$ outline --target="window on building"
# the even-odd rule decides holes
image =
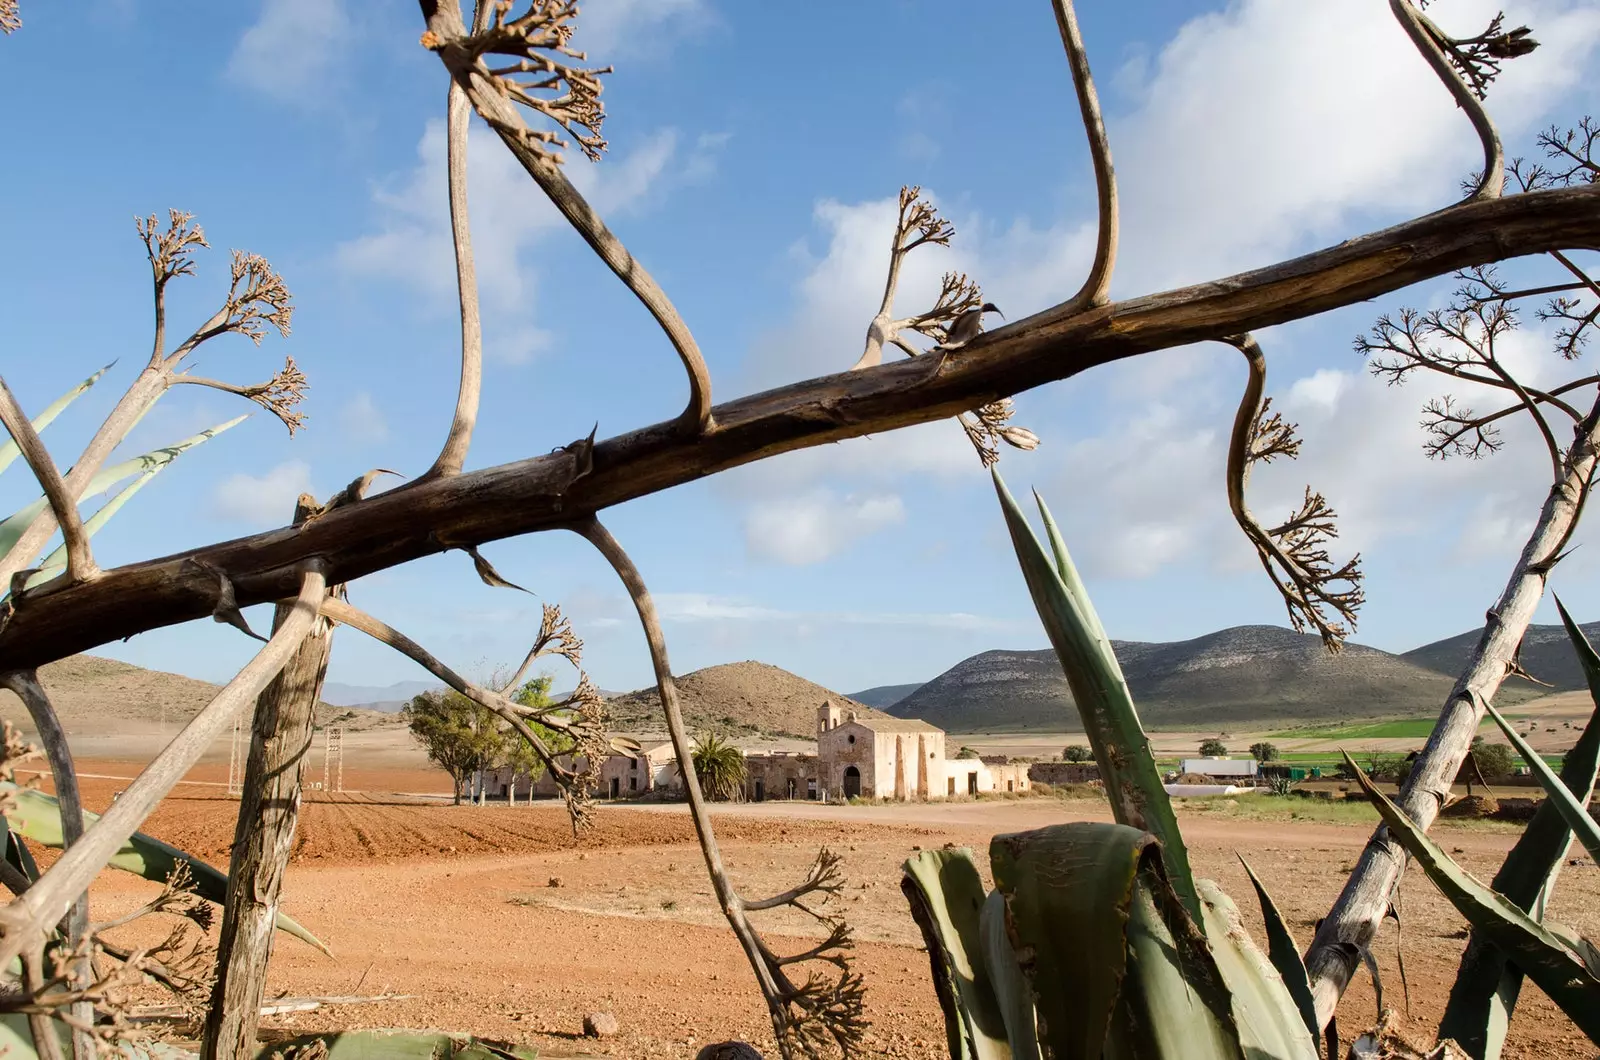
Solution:
[[[1008,779],[1007,784],[1007,791],[1010,792],[1015,790],[1014,781]]]
[[[629,777],[629,791],[637,791],[638,787],[638,777]]]
[[[856,738],[854,734],[848,734],[847,737],[847,741],[849,744],[853,744],[856,742]]]
[[[630,772],[636,772],[638,769],[638,763],[637,759],[630,759]]]

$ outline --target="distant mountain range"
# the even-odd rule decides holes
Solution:
[[[887,711],[891,706],[923,687],[920,683],[889,685],[878,686],[850,694],[848,698],[875,708]]]
[[[356,707],[391,712],[398,711],[417,695],[443,688],[442,682],[434,681],[410,680],[383,686],[354,685],[330,681],[325,682],[323,690],[323,701],[339,706]]]
[[[1318,637],[1273,626],[1233,627],[1187,641],[1160,643],[1113,641],[1113,645],[1144,723],[1158,728],[1208,728],[1219,724],[1263,721],[1338,723],[1350,719],[1432,714],[1438,711],[1477,632],[1429,645],[1401,656],[1351,642],[1338,656],[1329,656]],[[1071,694],[1053,650],[989,651],[970,657],[885,708],[899,717],[918,717],[953,732],[1077,728],[1079,721]],[[1560,627],[1534,627],[1559,631],[1560,638],[1530,635],[1522,659],[1538,675],[1582,680]],[[1515,680],[1505,686],[1498,701],[1514,704],[1546,691]]]
[[[1530,625],[1522,640],[1519,657],[1522,667],[1539,680],[1555,686],[1548,691],[1582,690],[1587,687],[1575,652],[1563,625]],[[1455,677],[1464,667],[1482,631],[1474,630],[1408,651],[1400,657],[1418,665]],[[1600,641],[1600,621],[1578,625],[1591,644]],[[1527,683],[1513,679],[1509,684],[1528,688]]]

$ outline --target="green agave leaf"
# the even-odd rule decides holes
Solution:
[[[220,905],[225,901],[228,879],[225,873],[161,841],[140,833],[136,833],[107,863],[113,867],[139,875],[148,880],[163,882],[180,862],[188,866],[197,895]],[[54,797],[35,791],[3,785],[16,791],[17,807],[8,817],[12,830],[45,846],[60,848],[64,845],[59,804]],[[304,941],[331,957],[331,951],[317,938],[291,918],[280,912],[275,923],[278,929]],[[85,827],[98,820],[98,815],[84,810]]]
[[[196,1053],[179,1047],[152,1040],[123,1041],[115,1044],[104,1043],[98,1044],[99,1056],[121,1060],[199,1060]],[[37,1054],[25,1015],[17,1013],[0,1013],[0,1056],[10,1060],[37,1060]],[[58,1021],[52,1021],[64,1056],[72,1056],[70,1029]]]
[[[1229,997],[1207,947],[1164,874],[1158,840],[1149,833],[1118,824],[1082,822],[993,837],[989,854],[997,889],[1005,898],[1008,930],[1033,993],[1039,1042],[1055,1060],[1097,1060],[1103,1055],[1143,1058],[1238,1058],[1242,1055],[1229,1012]]]
[[[1522,969],[1593,1041],[1600,1042],[1600,979],[1575,957],[1563,940],[1456,865],[1400,808],[1382,794],[1348,754],[1343,754],[1348,767],[1379,812],[1390,831],[1462,916]]]
[[[319,1044],[325,1045],[327,1060],[538,1060],[540,1053],[534,1048],[446,1033],[399,1030],[356,1030],[306,1035],[278,1042],[263,1048],[257,1055],[258,1060],[279,1060],[305,1054],[299,1051]],[[586,1060],[581,1056],[573,1056],[570,1060]],[[588,1060],[602,1060],[590,1056]]]
[[[156,449],[105,468],[92,477],[78,496],[79,501],[108,489],[120,481],[131,476],[157,473],[183,452],[205,442],[248,418],[246,413],[174,444]],[[8,553],[29,526],[48,506],[48,499],[41,497],[0,522],[0,557]],[[104,525],[104,519],[95,528]]]
[[[1484,702],[1485,708],[1544,788],[1549,802],[1553,803],[1564,821],[1596,862],[1600,864],[1600,825],[1589,814],[1586,808],[1561,781],[1545,762],[1490,703]]]
[[[1030,985],[1009,937],[1005,896],[995,890],[984,902],[979,921],[979,932],[982,955],[1005,1026],[1011,1056],[1016,1060],[1039,1060],[1041,1055],[1038,1041],[1036,1010]]]
[[[1236,905],[1211,880],[1201,879],[1197,881],[1205,912],[1204,930],[1231,1001],[1234,1021],[1246,1057],[1271,1057],[1277,1060],[1318,1060],[1317,1031],[1308,1026],[1306,1010],[1287,985],[1285,980],[1255,945],[1241,923]],[[1309,986],[1305,987],[1305,1001],[1310,1002]],[[1258,884],[1258,894],[1264,895]]]
[[[1524,973],[1508,961],[1502,951],[1477,931],[1468,940],[1437,1037],[1455,1039],[1469,1054],[1487,1060],[1497,1060],[1520,993]],[[1555,801],[1543,802],[1491,881],[1491,888],[1539,921],[1570,847],[1572,834]],[[1597,707],[1562,764],[1560,783],[1586,804],[1593,795],[1600,758],[1600,659],[1559,599],[1555,600]]]
[[[948,1051],[952,1060],[1008,1060],[1012,1057],[1001,1007],[983,961],[980,937],[980,914],[985,902],[984,888],[971,850],[963,848],[923,851],[904,863],[902,887],[926,942],[936,988],[945,1017]]]
[[[31,421],[36,431],[42,432],[62,411],[97,382],[115,362],[111,362],[60,397]],[[0,444],[0,472],[4,471],[20,454],[20,448],[14,439],[8,439],[4,444]]]
[[[1308,977],[1299,948],[1272,898],[1243,855],[1238,856],[1256,892],[1266,929],[1268,942],[1268,956],[1288,991],[1307,1029],[1314,1039],[1320,1034]]]
[[[1054,562],[1046,555],[996,468],[992,476],[1020,566],[1037,611],[1061,663],[1098,764],[1115,820],[1122,824],[1156,834],[1168,878],[1195,922],[1201,922],[1201,911],[1184,841],[1123,675],[1063,544],[1059,545]],[[1068,571],[1064,577],[1058,563]]]
[[[1069,593],[1092,623],[1095,636],[1109,652],[1109,644],[1096,613],[1090,602],[1087,590],[1071,559],[1066,545],[1051,512],[1040,494],[1035,490],[1033,495],[1040,512],[1048,540],[1054,556],[1057,571]]]

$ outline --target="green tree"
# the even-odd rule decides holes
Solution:
[[[516,776],[527,775],[531,786],[545,772],[545,766],[531,745],[516,732],[507,730],[506,735],[506,747],[501,765],[510,766],[513,770],[511,801],[515,802]],[[542,674],[528,680],[509,697],[519,705],[534,708],[548,707],[553,701],[550,692],[554,679],[552,674]],[[537,722],[528,722],[529,726],[554,753],[563,753],[570,748],[570,742],[559,732]]]
[[[424,748],[429,757],[452,777],[455,804],[459,805],[468,783],[476,772],[495,766],[508,748],[498,717],[486,708],[454,691],[424,693],[415,697],[401,712],[413,736]]]
[[[1225,744],[1220,739],[1212,738],[1202,741],[1199,747],[1199,754],[1203,757],[1217,757],[1224,756],[1229,753]]]
[[[978,759],[980,756],[976,750],[967,746],[961,746],[955,756],[957,760],[970,759]]]
[[[746,776],[746,763],[742,750],[715,734],[702,734],[697,740],[691,756],[702,792],[707,799],[722,801],[736,800],[742,795]]]
[[[1515,765],[1515,754],[1509,746],[1503,743],[1489,743],[1480,735],[1474,737],[1470,749],[1485,780],[1490,781],[1504,778],[1512,773]]]
[[[1083,763],[1092,760],[1092,751],[1086,744],[1073,744],[1065,747],[1063,753],[1064,761],[1075,763]]]
[[[1249,749],[1250,756],[1260,762],[1278,761],[1280,753],[1274,744],[1264,741],[1259,741],[1251,745]]]

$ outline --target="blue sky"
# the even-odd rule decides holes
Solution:
[[[0,43],[10,151],[0,186],[11,208],[0,272],[6,381],[34,409],[114,357],[113,371],[45,435],[65,464],[149,354],[150,281],[132,218],[173,207],[194,211],[215,247],[171,298],[175,330],[209,312],[224,287],[228,247],[265,254],[296,294],[293,336],[207,346],[199,371],[243,383],[267,378],[290,352],[311,380],[307,429],[292,439],[265,413],[187,455],[118,516],[95,546],[107,566],[281,525],[301,489],[325,496],[370,466],[420,473],[443,442],[459,367],[442,170],[444,80],[413,5],[291,0],[228,4],[92,0],[75,7],[24,2],[24,29]],[[606,160],[569,159],[572,176],[674,299],[705,351],[719,400],[850,366],[879,299],[896,190],[920,183],[958,228],[953,248],[913,256],[898,304],[919,309],[947,268],[970,272],[1013,320],[1071,295],[1093,250],[1094,190],[1063,55],[1046,2],[971,5],[937,0],[770,4],[701,0],[589,0],[577,44],[618,71],[607,80]],[[1113,294],[1127,297],[1265,264],[1448,204],[1477,157],[1476,139],[1376,0],[1237,0],[1212,4],[1084,4],[1083,25],[1108,117],[1124,202],[1123,246]],[[952,422],[780,457],[605,513],[658,595],[677,671],[753,657],[842,690],[927,679],[977,650],[1044,646],[982,471]],[[1002,467],[1014,488],[1038,486],[1061,518],[1112,637],[1169,641],[1244,622],[1285,624],[1283,610],[1225,509],[1222,456],[1244,369],[1232,349],[1209,345],[1151,355],[1019,396],[1019,419],[1045,440],[1037,453],[1008,453]],[[1473,626],[1497,594],[1544,491],[1540,452],[1514,431],[1507,452],[1481,463],[1425,461],[1416,422],[1431,385],[1392,390],[1364,374],[1350,342],[1385,307],[1438,304],[1449,282],[1265,332],[1270,388],[1307,437],[1303,459],[1259,474],[1252,501],[1264,514],[1288,509],[1310,481],[1345,515],[1346,547],[1365,555],[1369,597],[1356,640],[1399,651]],[[487,387],[470,466],[489,465],[672,417],[685,400],[680,365],[654,325],[480,125],[474,132],[471,208],[485,310]],[[473,673],[514,662],[538,623],[538,599],[481,586],[456,552],[359,581],[351,598]],[[502,573],[569,610],[600,686],[632,689],[650,679],[643,641],[609,569],[575,536],[541,535],[486,548]],[[1600,11],[1575,0],[1530,0],[1506,6],[1545,46],[1512,66],[1489,101],[1513,155],[1543,126],[1595,112]],[[222,681],[251,654],[252,644],[227,628],[198,622],[100,649],[130,662]],[[226,394],[184,386],[165,397],[127,443],[130,454],[246,412]],[[423,676],[409,661],[347,632],[335,647],[331,679],[372,685]],[[1555,587],[1585,619],[1600,615],[1592,544],[1560,568]],[[1530,321],[1519,357],[1532,380],[1561,374],[1538,324]],[[1436,9],[1449,27],[1476,30],[1494,6],[1455,0]],[[32,496],[20,466],[0,480],[6,511]]]

